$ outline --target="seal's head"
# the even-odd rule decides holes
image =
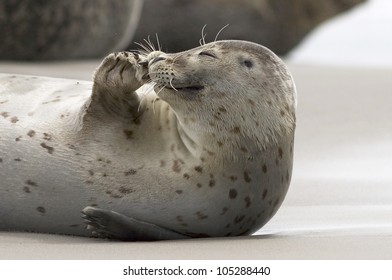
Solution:
[[[294,83],[286,66],[276,55],[266,48],[254,43],[243,41],[216,41],[181,53],[169,54],[161,52],[153,52],[148,55],[148,64],[149,76],[155,84],[155,90],[161,99],[169,103],[175,112],[185,133],[193,139],[210,137],[214,135],[215,140],[208,139],[209,145],[217,145],[217,149],[228,140],[236,148],[245,147],[250,151],[256,149],[265,148],[269,145],[276,142],[282,134],[292,133],[295,127],[296,92]]]

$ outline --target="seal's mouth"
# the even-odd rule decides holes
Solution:
[[[174,87],[170,85],[166,85],[165,88],[172,91],[180,91],[197,92],[202,91],[204,88],[204,86],[199,85],[183,87],[178,87],[174,86]]]

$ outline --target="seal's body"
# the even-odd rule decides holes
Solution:
[[[233,236],[253,233],[266,223],[275,213],[284,199],[291,178],[296,98],[294,83],[284,64],[271,52],[263,47],[252,43],[239,41],[218,41],[181,53],[169,55],[156,50],[143,55],[125,52],[108,55],[97,70],[92,88],[90,83],[55,79],[1,75],[0,110],[0,229],[82,235],[98,234],[109,237],[132,240],[149,240],[217,236]],[[155,84],[155,92],[149,87],[135,91],[150,80]],[[93,231],[85,230],[84,221],[88,224]],[[85,221],[79,216],[82,209]]]

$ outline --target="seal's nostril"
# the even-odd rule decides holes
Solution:
[[[166,59],[163,57],[157,56],[159,57],[155,57],[152,61],[151,59],[150,65],[151,65],[159,61],[164,60]]]

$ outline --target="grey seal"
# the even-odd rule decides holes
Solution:
[[[38,77],[1,75],[0,108],[0,230],[41,232],[87,236],[100,236],[125,240],[154,240],[247,235],[255,232],[271,219],[283,201],[289,186],[292,173],[296,102],[296,91],[293,79],[287,67],[276,55],[261,45],[244,41],[216,41],[184,52],[171,54],[158,51],[112,53],[106,57],[96,71],[93,83]]]

